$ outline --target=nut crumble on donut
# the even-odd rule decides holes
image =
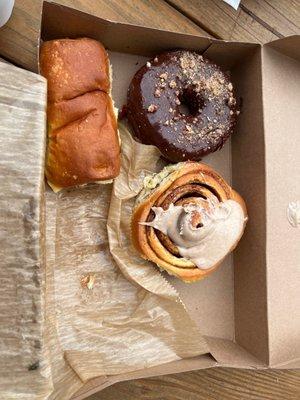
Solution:
[[[195,52],[179,50],[164,53],[157,56],[137,72],[133,78],[128,91],[128,119],[133,128],[134,135],[141,143],[156,145],[164,157],[174,162],[186,160],[199,160],[207,154],[220,149],[233,131],[236,123],[236,118],[239,113],[237,109],[233,86],[228,77],[219,66]]]

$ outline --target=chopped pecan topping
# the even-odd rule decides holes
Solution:
[[[148,107],[147,111],[151,113],[154,113],[158,108],[158,106],[153,104],[152,104]]]
[[[166,80],[168,76],[168,73],[162,73],[162,75],[161,73],[159,77],[163,80]]]

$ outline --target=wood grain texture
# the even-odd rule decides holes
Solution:
[[[274,0],[243,0],[238,10],[234,10],[233,8],[219,0],[194,0],[190,2],[183,0],[167,0],[167,2],[194,22],[215,36],[223,39],[230,40],[248,41],[264,43],[277,39],[284,36],[300,33],[300,2],[297,0]]]
[[[174,31],[207,36],[209,34],[162,0],[112,0],[108,1],[102,0],[57,0],[58,3],[75,8],[94,15],[120,22],[125,22]],[[2,28],[0,28],[0,55],[4,57],[18,65],[30,70],[35,70],[37,53],[37,47],[39,32],[42,0],[16,0],[12,16],[8,23]]]
[[[296,28],[299,34],[300,20],[300,4],[299,0],[266,0],[266,4],[267,4],[272,8],[279,14],[284,17],[287,22],[286,27],[287,29],[291,29]]]
[[[104,0],[57,0],[57,2],[109,19],[194,34],[206,35],[210,34],[225,39],[266,42],[284,36],[300,32],[300,0],[243,0],[240,8],[237,12],[220,0],[166,0]],[[90,397],[89,400],[136,400],[141,399],[184,400],[300,400],[300,371],[252,371],[218,368],[119,383],[108,388]],[[10,60],[28,69],[34,69],[36,62],[38,30],[40,22],[41,0],[16,0],[13,16],[5,27],[0,29],[0,54]]]
[[[22,66],[27,69],[33,70],[36,63],[37,51],[37,42],[41,8],[41,1],[16,0],[12,16],[6,25],[0,29],[0,55],[4,57],[18,65]]]
[[[183,373],[176,375],[165,376],[118,383],[105,389],[101,392],[90,396],[88,400],[188,400],[299,400],[300,396],[300,371],[253,371],[223,368],[210,369]]]
[[[298,8],[295,1],[291,0],[283,0],[279,1],[275,0],[243,0],[240,8],[268,30],[272,32],[279,37],[287,36],[300,33],[300,2],[297,0],[298,4]],[[292,7],[293,9],[293,13],[288,13]],[[287,14],[285,10],[288,10]]]

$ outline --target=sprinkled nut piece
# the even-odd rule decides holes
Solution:
[[[146,64],[147,68],[150,68],[151,66],[151,62],[148,61]]]
[[[168,76],[168,74],[167,73],[163,73],[158,76],[163,80],[166,80]]]
[[[193,132],[193,130],[191,126],[190,125],[186,125],[185,127],[187,132],[191,132],[189,133]]]
[[[82,287],[85,288],[89,289],[89,290],[93,289],[93,288],[96,278],[95,274],[88,274],[86,275],[81,277],[80,282]]]
[[[173,79],[171,82],[170,80],[169,87],[171,88],[175,88],[177,85],[175,81]]]
[[[152,104],[148,107],[147,111],[151,113],[154,113],[158,108],[158,106],[153,104]]]

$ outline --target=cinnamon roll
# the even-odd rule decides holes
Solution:
[[[239,194],[232,189],[220,175],[207,165],[197,162],[183,162],[175,165],[167,166],[160,173],[145,178],[143,189],[137,198],[132,218],[132,239],[134,245],[142,257],[155,263],[162,269],[186,282],[192,282],[203,278],[213,272],[222,261],[236,246],[243,234],[247,219],[247,213],[245,203]]]

